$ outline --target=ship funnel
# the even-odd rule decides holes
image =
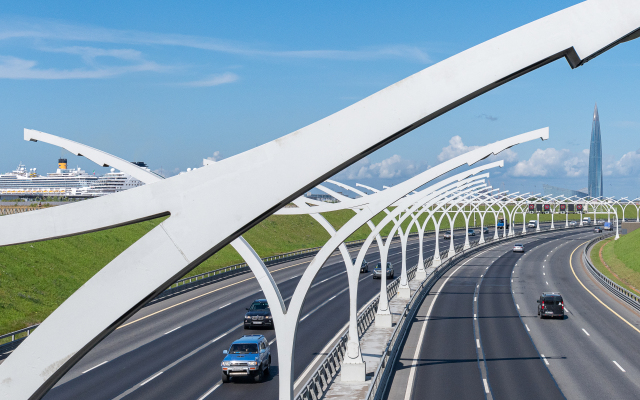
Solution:
[[[67,169],[67,159],[63,158],[60,158],[58,161],[58,169],[65,170]]]

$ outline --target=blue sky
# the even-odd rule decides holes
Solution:
[[[365,3],[329,1],[319,2],[113,2],[93,3],[68,1],[3,4],[0,16],[0,134],[3,140],[0,171],[7,172],[22,162],[43,172],[52,171],[62,151],[50,145],[22,141],[22,128],[31,128],[76,140],[130,160],[141,160],[169,175],[200,165],[202,158],[231,156],[306,126],[416,72],[468,48],[578,2],[572,1],[508,2],[369,2]],[[587,161],[593,106],[599,104],[605,171],[605,195],[638,196],[640,161],[640,103],[640,39],[615,48],[574,71],[561,59],[465,104],[401,138],[338,175],[338,179],[377,186],[392,185],[469,148],[549,125],[551,140],[521,145],[504,155],[506,166],[491,178],[491,184],[515,191],[541,191],[542,183],[578,189],[586,187]],[[66,154],[70,164],[98,173],[107,172],[82,158]]]

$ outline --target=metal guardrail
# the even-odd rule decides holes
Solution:
[[[32,331],[40,325],[36,324],[16,331],[7,333],[0,336],[0,342],[5,339],[10,337],[12,339],[5,343],[0,343],[0,358],[6,353],[10,351],[15,349],[19,343],[29,336]]]
[[[640,312],[640,297],[617,284],[600,272],[591,262],[589,255],[591,248],[596,242],[606,239],[608,237],[613,236],[613,232],[605,235],[602,235],[590,241],[584,248],[582,256],[588,271],[608,290],[631,306]]]
[[[330,383],[339,373],[346,349],[348,338],[348,327],[347,329],[316,370],[303,386],[294,400],[317,400],[323,396],[329,388]],[[358,335],[360,339],[375,320],[379,299],[379,295],[372,299],[366,307],[358,316]],[[387,286],[387,296],[390,299],[397,294],[400,281],[400,276],[392,281]],[[414,279],[416,273],[417,265],[410,268],[407,272],[408,280]],[[427,260],[430,262],[431,258]]]

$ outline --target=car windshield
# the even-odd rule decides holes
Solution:
[[[250,311],[261,310],[269,309],[268,303],[264,302],[254,302],[249,309]]]
[[[376,269],[381,269],[381,263],[378,263],[375,268]],[[391,267],[390,263],[387,263],[387,269],[390,269]]]
[[[523,247],[523,245],[521,244],[516,244],[513,246],[518,247]]]
[[[231,354],[241,354],[258,353],[258,345],[253,343],[235,343],[237,344],[232,344],[230,349],[229,352]]]

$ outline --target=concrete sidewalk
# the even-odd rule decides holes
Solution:
[[[360,340],[362,356],[366,364],[366,382],[342,382],[339,374],[330,386],[324,397],[326,399],[341,399],[345,398],[354,399],[364,399],[367,394],[375,372],[379,365],[382,355],[401,316],[405,307],[409,300],[405,299],[398,299],[397,295],[391,299],[389,303],[393,321],[393,326],[390,328],[383,328],[377,327],[373,323]],[[411,295],[413,295],[422,282],[415,279],[409,282],[411,290]],[[427,271],[427,279],[434,269],[430,267]]]

